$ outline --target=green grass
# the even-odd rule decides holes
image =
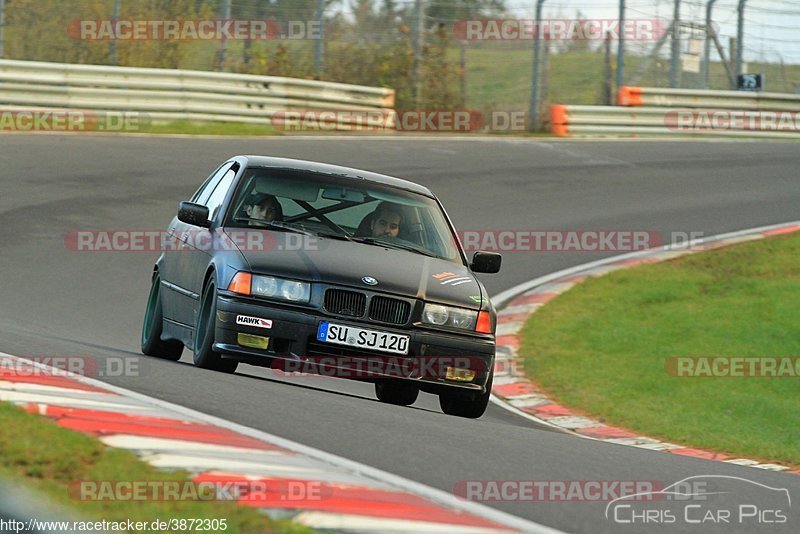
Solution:
[[[718,451],[733,455],[800,465],[800,377],[770,378],[738,377],[694,378],[673,376],[665,370],[666,358],[678,356],[800,356],[800,234],[751,242],[621,271],[585,281],[541,308],[525,325],[521,337],[526,372],[554,398],[590,416],[664,440]]]
[[[136,133],[159,134],[211,135],[252,136],[260,136],[281,135],[271,125],[267,124],[262,125],[256,124],[228,122],[201,122],[181,120],[169,122],[159,122],[141,125]]]
[[[530,104],[532,44],[504,44],[500,43],[478,44],[468,43],[466,50],[466,107],[488,114],[494,111],[527,111]],[[541,93],[542,117],[548,118],[548,104],[593,105],[603,104],[604,56],[602,52],[589,50],[572,50],[568,52],[550,54],[548,71],[542,75],[547,82]],[[234,124],[200,124],[187,121],[180,121],[164,125],[153,125],[141,130],[146,133],[204,134],[212,135],[281,135],[269,126]],[[669,60],[653,60],[635,84],[633,79],[644,58],[630,53],[626,57],[625,71],[627,83],[631,85],[666,87],[669,79]],[[765,73],[767,91],[793,92],[793,80],[800,81],[800,65],[757,64],[751,63],[748,71]],[[710,75],[712,89],[729,89],[723,64],[712,61]],[[703,85],[699,74],[682,73],[682,87],[698,88]],[[460,52],[457,46],[448,49],[448,59],[458,65]],[[201,63],[188,65],[192,68],[202,68]],[[236,50],[231,48],[231,57],[236,56]],[[511,132],[517,136],[526,132]],[[300,51],[294,52],[305,58]]]
[[[0,478],[42,494],[52,503],[72,512],[78,520],[145,521],[149,523],[155,519],[192,518],[227,519],[228,527],[226,532],[260,534],[272,532],[284,532],[299,533],[312,531],[286,521],[274,521],[254,510],[231,502],[211,501],[200,502],[194,501],[84,501],[71,497],[68,491],[69,483],[82,480],[95,481],[189,480],[187,473],[160,471],[144,463],[127,451],[109,448],[97,440],[81,433],[59,427],[53,422],[40,416],[27,413],[10,404],[0,402],[0,428],[6,429],[0,434],[0,456],[3,460],[0,470]]]
[[[532,44],[468,43],[466,51],[466,79],[467,107],[483,110],[527,110],[530,102],[532,59]],[[546,75],[548,83],[547,93],[540,96],[547,103],[557,103],[575,105],[602,105],[604,70],[604,54],[598,51],[584,50],[573,50],[565,53],[551,53]],[[633,79],[644,58],[629,51],[625,63],[625,80],[628,85],[667,87],[669,80],[669,59],[653,60],[637,81]],[[748,72],[766,74],[766,91],[792,93],[794,80],[800,82],[800,65],[790,65],[749,63]],[[722,90],[730,89],[723,64],[712,60],[710,72],[711,89]],[[682,73],[681,87],[699,88],[703,85],[700,74]],[[452,61],[458,63],[459,53],[458,48],[451,48],[448,58]],[[612,64],[615,70],[616,44],[614,42]],[[611,77],[616,80],[616,69]]]

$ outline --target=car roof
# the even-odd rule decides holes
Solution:
[[[249,168],[256,167],[289,169],[321,174],[325,174],[346,177],[355,180],[364,180],[378,183],[424,195],[432,198],[436,197],[428,188],[407,180],[402,179],[365,170],[312,161],[276,157],[245,155],[231,159],[244,159],[245,165]]]

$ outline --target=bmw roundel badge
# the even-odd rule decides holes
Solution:
[[[362,279],[363,282],[368,285],[373,286],[377,285],[378,283],[377,279],[373,277],[369,276],[364,276]]]

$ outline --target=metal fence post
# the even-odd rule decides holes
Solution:
[[[736,51],[735,74],[737,78],[742,74],[744,42],[743,38],[744,28],[744,9],[746,0],[739,0],[737,8],[738,15],[737,26],[737,40]]]
[[[317,21],[319,25],[319,33],[315,42],[314,55],[314,66],[316,79],[321,80],[322,76],[324,33],[323,25],[324,7],[324,0],[318,0],[317,7]]]
[[[415,108],[419,109],[422,104],[422,77],[423,49],[424,45],[425,11],[424,0],[415,0],[414,7],[414,19],[413,60],[413,66],[412,81],[413,93]]]
[[[112,65],[118,65],[118,59],[117,44],[116,35],[114,35],[110,43],[110,59]],[[113,21],[118,21],[121,14],[121,0],[114,0],[112,16]]]
[[[532,84],[529,111],[529,131],[534,132],[538,127],[538,111],[539,89],[539,71],[540,49],[541,29],[540,25],[542,6],[545,0],[537,0],[535,16],[534,51],[532,66]]]
[[[625,42],[624,38],[625,6],[625,0],[620,0],[619,5],[619,16],[618,27],[620,28],[618,37],[617,64],[616,83],[617,93],[620,87],[624,84],[624,48]]]
[[[220,42],[220,46],[218,52],[218,69],[223,71],[226,58],[227,46],[227,39],[222,35]],[[222,8],[223,12],[222,18],[227,21],[231,19],[231,4],[230,0],[224,0]]]
[[[670,87],[675,88],[678,86],[678,67],[680,52],[680,0],[674,0],[674,8],[672,34],[671,49],[671,59],[669,77],[669,81]]]
[[[706,35],[704,47],[703,72],[704,88],[708,89],[710,85],[710,51],[711,41],[713,38],[714,31],[712,27],[712,14],[713,6],[717,0],[708,0],[706,7]]]
[[[0,58],[4,58],[4,12],[5,0],[0,0]]]
[[[603,105],[609,106],[612,105],[613,95],[614,95],[612,83],[612,74],[611,51],[612,47],[611,40],[611,32],[606,32],[604,44],[604,70],[603,93]]]

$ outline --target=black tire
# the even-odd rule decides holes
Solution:
[[[141,342],[141,350],[143,354],[172,361],[180,360],[184,346],[180,341],[162,341],[161,336],[163,329],[163,317],[162,304],[160,298],[160,274],[154,273],[142,329]]]
[[[377,382],[375,385],[376,396],[382,402],[395,405],[406,406],[413,404],[417,400],[419,393],[419,389],[412,384],[407,384],[398,380],[399,381]]]
[[[216,318],[216,287],[212,280],[204,290],[194,336],[194,343],[193,360],[196,367],[228,373],[233,373],[238,366],[238,361],[223,359],[220,354],[213,350],[215,322]]]
[[[455,416],[469,418],[480,418],[485,412],[490,399],[493,375],[490,375],[485,392],[481,394],[456,392],[442,393],[439,396],[440,407],[445,414]]]

